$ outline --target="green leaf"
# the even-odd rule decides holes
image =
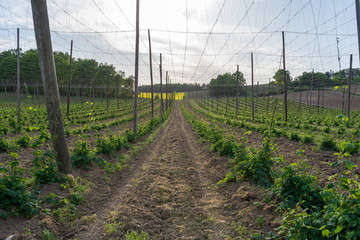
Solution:
[[[329,237],[330,235],[330,231],[326,229],[322,231],[323,238],[324,237],[330,238]]]
[[[336,234],[342,231],[343,227],[341,226],[337,226],[336,231],[335,229],[335,234]]]

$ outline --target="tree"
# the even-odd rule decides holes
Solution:
[[[335,80],[331,80],[327,73],[315,72],[314,73],[310,72],[303,72],[301,76],[296,77],[292,83],[292,86],[296,87],[301,86],[311,86],[311,82],[313,81],[313,86],[327,86],[332,85],[336,82]]]
[[[244,85],[246,81],[242,72],[239,71],[239,80],[237,84],[237,72],[232,73],[227,73],[220,75],[218,75],[216,79],[211,79],[209,86],[209,92],[211,96],[219,96],[226,95],[229,93],[230,96],[235,96],[236,94],[236,85],[238,84],[239,87]]]
[[[38,51],[34,49],[29,49],[31,50],[26,51],[21,58],[20,62],[21,82],[23,82],[29,84],[36,84],[40,82],[41,80],[40,68],[39,63]]]
[[[283,69],[279,69],[275,74],[273,77],[273,80],[274,78],[276,82],[274,83],[281,85],[285,84],[284,83],[284,71]],[[289,87],[291,85],[292,77],[291,79],[290,73],[287,69],[286,72],[286,79]]]

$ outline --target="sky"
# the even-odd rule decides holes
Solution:
[[[167,70],[173,83],[207,83],[218,75],[236,71],[237,65],[245,77],[247,84],[251,84],[251,53],[253,53],[254,82],[267,83],[282,66],[282,31],[284,31],[286,68],[293,78],[311,70],[317,72],[336,71],[349,67],[350,54],[354,55],[353,67],[359,67],[359,57],[355,5],[355,0],[144,0],[140,0],[140,50],[139,85],[146,85],[150,83],[148,29],[150,29],[154,78],[155,84],[160,82],[159,66],[161,52],[163,67],[163,76]],[[47,0],[52,40],[53,51],[70,52],[70,40],[74,41],[73,57],[95,59],[99,62],[113,64],[118,71],[124,71],[126,75],[134,75],[135,67],[135,28],[136,0]],[[20,28],[20,47],[25,51],[36,47],[32,18],[31,2],[27,0],[0,0],[0,51],[16,48],[16,29]]]

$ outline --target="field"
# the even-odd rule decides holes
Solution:
[[[74,169],[73,173],[65,176],[58,175],[51,152],[45,152],[52,149],[47,128],[46,108],[31,101],[22,105],[22,123],[17,125],[15,101],[3,101],[0,114],[2,135],[0,139],[1,187],[11,196],[5,203],[6,193],[1,191],[0,239],[13,235],[20,239],[266,239],[306,239],[300,236],[306,236],[310,239],[346,239],[355,239],[359,237],[359,194],[357,178],[359,171],[355,166],[359,160],[360,112],[352,111],[349,120],[340,110],[311,106],[297,102],[289,102],[289,121],[285,123],[281,98],[273,96],[254,99],[254,121],[252,117],[250,98],[192,99],[173,102],[164,114],[164,122],[160,117],[160,102],[156,99],[154,120],[151,121],[151,99],[140,99],[138,137],[132,133],[133,107],[131,100],[111,101],[107,108],[106,101],[84,102],[73,102],[69,117],[64,117],[67,139]]]

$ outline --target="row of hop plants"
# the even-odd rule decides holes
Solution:
[[[243,128],[247,130],[261,132],[259,133],[264,133],[269,131],[270,120],[264,125],[255,124],[250,122],[242,121],[244,120],[231,119],[227,117],[223,116],[215,115],[205,110],[198,108],[190,102],[190,106],[200,113],[206,116],[219,122],[223,122],[232,126]],[[304,143],[314,143],[315,137],[311,134],[300,134],[298,130],[293,130],[289,131],[285,129],[278,128],[277,124],[280,126],[282,125],[275,122],[271,130],[272,136],[279,137],[287,137],[291,140],[297,141],[301,141]],[[340,148],[340,143],[326,133],[329,133],[329,131],[324,131],[325,135],[322,136],[319,142],[319,146],[320,150],[325,150],[338,151]],[[360,141],[356,139],[360,134],[360,130],[357,129],[350,132],[351,142],[356,146],[351,153],[352,155],[357,153],[360,146]],[[341,136],[345,136],[342,133]]]
[[[37,150],[33,153],[37,156],[32,161],[33,166],[30,171],[24,169],[19,166],[19,157],[15,152],[10,152],[13,160],[5,165],[0,162],[0,218],[7,219],[9,215],[17,215],[22,214],[29,218],[41,212],[50,213],[47,205],[52,204],[60,208],[53,210],[53,213],[56,218],[71,221],[76,217],[76,206],[82,203],[86,189],[83,185],[88,185],[88,183],[82,184],[76,183],[84,180],[79,179],[75,180],[59,173],[58,170],[54,152],[48,151],[44,152]],[[113,136],[101,138],[97,140],[95,149],[91,150],[89,144],[84,140],[77,141],[71,156],[71,161],[73,166],[88,169],[95,164],[106,168],[109,164],[97,154],[103,153],[107,154],[123,148],[127,149],[139,138],[152,132],[162,121],[160,117],[155,117],[153,120],[139,127],[137,136],[127,129],[122,136]],[[61,181],[62,188],[71,188],[70,196],[69,200],[53,193],[46,196],[40,196],[40,185],[49,184]],[[38,140],[42,142],[46,141],[49,137],[48,133],[44,131],[42,136],[37,138],[31,145],[37,143]],[[0,150],[4,152],[10,150],[7,142],[0,139]],[[29,139],[19,139],[16,144],[27,146],[31,143]],[[164,119],[168,119],[171,109],[170,107],[164,115]]]
[[[263,144],[258,150],[246,147],[246,139],[242,138],[238,143],[234,138],[224,138],[223,131],[218,129],[213,125],[198,120],[181,105],[187,119],[194,127],[199,136],[211,142],[211,149],[231,158],[232,169],[219,184],[231,181],[247,180],[266,187],[270,189],[270,193],[267,199],[272,199],[278,203],[277,211],[283,212],[284,215],[281,226],[267,235],[267,239],[347,239],[360,239],[360,185],[357,174],[353,171],[358,167],[351,160],[351,153],[357,150],[357,146],[349,141],[344,141],[339,145],[338,161],[332,163],[330,167],[338,167],[340,172],[328,178],[329,182],[324,188],[320,187],[316,177],[308,171],[311,167],[301,159],[297,162],[283,168],[279,171],[275,171],[273,166],[282,159],[275,157],[276,147],[271,142],[269,138],[265,138]],[[304,156],[304,150],[297,151],[299,157]]]

